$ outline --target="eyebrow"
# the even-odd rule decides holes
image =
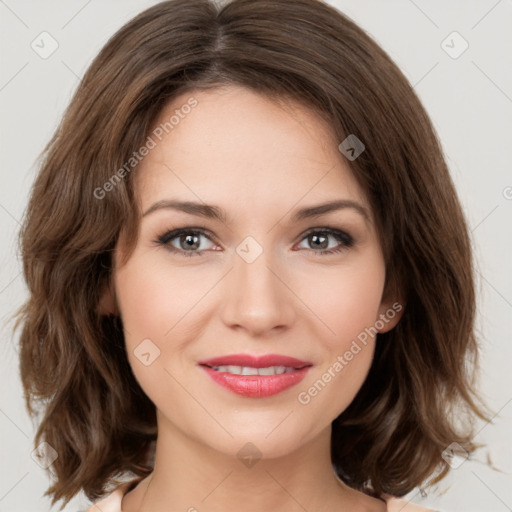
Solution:
[[[162,200],[155,203],[151,206],[143,213],[143,217],[162,209],[170,209],[184,212],[189,214],[218,220],[224,223],[228,222],[226,212],[217,206],[188,201],[166,200]],[[292,222],[296,222],[310,218],[314,218],[336,211],[349,208],[355,211],[364,217],[365,221],[370,222],[370,215],[367,208],[355,201],[343,199],[332,201],[327,203],[306,207],[296,211],[292,217]]]

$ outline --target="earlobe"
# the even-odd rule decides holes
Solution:
[[[117,306],[114,292],[109,283],[103,288],[98,305],[98,311],[100,315],[105,316],[117,316],[118,314]]]
[[[379,333],[384,333],[393,329],[399,322],[405,310],[405,305],[402,300],[400,300],[382,302],[380,307],[378,316],[375,323],[375,327]]]

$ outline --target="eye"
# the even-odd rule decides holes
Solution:
[[[305,240],[314,247],[321,249],[321,250],[312,250],[313,253],[320,255],[324,255],[338,253],[345,250],[354,245],[354,239],[348,234],[342,231],[335,229],[325,227],[327,228],[315,228],[307,233],[303,240]],[[329,239],[338,241],[339,244],[329,247]]]
[[[204,237],[211,242],[213,237],[205,228],[182,228],[169,231],[158,237],[155,241],[158,245],[166,246],[171,252],[180,254],[187,257],[198,255],[199,257],[209,247],[201,247],[201,237]],[[325,227],[310,230],[302,239],[307,241],[315,249],[308,249],[312,252],[318,255],[326,255],[340,252],[354,245],[354,239],[348,234],[340,230]],[[333,246],[329,247],[329,239],[339,242]]]
[[[165,245],[171,252],[180,253],[187,257],[197,255],[201,255],[201,251],[206,250],[204,247],[198,250],[201,246],[201,237],[203,236],[209,239],[204,229],[181,228],[167,232],[159,237],[156,242],[161,245]],[[176,239],[176,244],[172,243]]]

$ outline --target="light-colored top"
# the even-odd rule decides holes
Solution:
[[[124,494],[133,488],[138,480],[135,482],[129,482],[120,486],[106,497],[91,506],[86,512],[123,512],[121,508],[121,504]],[[417,505],[411,503],[404,499],[396,498],[389,495],[384,495],[383,497],[387,504],[387,511],[390,512],[437,512],[436,511]]]

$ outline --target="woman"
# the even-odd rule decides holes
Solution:
[[[455,426],[451,412],[484,418],[470,380],[478,351],[473,330],[475,308],[472,257],[466,223],[432,125],[408,82],[389,58],[359,27],[333,8],[316,0],[283,1],[237,0],[220,7],[210,2],[174,0],[149,8],[119,30],[104,47],[87,72],[46,152],[29,204],[21,236],[25,275],[31,295],[21,313],[21,371],[30,412],[40,403],[44,413],[34,444],[44,440],[58,455],[51,466],[56,480],[47,493],[66,503],[82,489],[91,500],[103,499],[90,509],[136,512],[167,510],[366,510],[418,510],[397,497],[441,479],[449,469],[447,450],[473,451],[471,421],[464,432]]]

